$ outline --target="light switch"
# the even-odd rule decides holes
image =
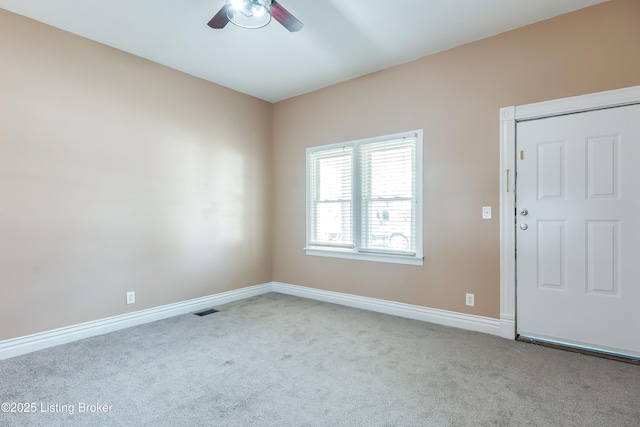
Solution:
[[[482,208],[482,218],[485,219],[491,219],[492,217],[491,208],[490,206],[486,206]]]

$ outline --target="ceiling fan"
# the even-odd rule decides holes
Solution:
[[[212,19],[208,22],[208,26],[215,29],[221,29],[225,27],[228,22],[232,23],[243,28],[260,28],[265,26],[270,22],[272,17],[286,28],[289,32],[296,32],[302,30],[303,24],[275,0],[226,0],[225,4]]]

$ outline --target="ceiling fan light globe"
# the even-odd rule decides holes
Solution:
[[[229,2],[229,6],[233,9],[237,10],[241,10],[246,9],[248,4],[250,4],[250,0],[230,0]]]
[[[230,7],[227,7],[227,16],[230,22],[239,27],[252,29],[266,26],[271,20],[271,0],[231,0]]]
[[[258,18],[262,17],[265,13],[265,8],[261,6],[255,5],[252,8],[252,14],[257,18]]]

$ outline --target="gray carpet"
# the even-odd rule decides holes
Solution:
[[[640,426],[640,367],[629,364],[501,339],[496,337],[278,294],[268,294],[218,307],[220,312],[204,317],[184,315],[0,361],[0,402],[36,403],[36,413],[0,413],[0,426],[197,426],[555,426]],[[105,413],[88,413],[97,405],[107,405]]]

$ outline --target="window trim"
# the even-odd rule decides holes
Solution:
[[[423,129],[357,140],[306,148],[306,170],[305,174],[306,182],[306,239],[307,245],[304,249],[307,255],[380,262],[416,265],[423,265],[423,180]],[[360,163],[358,146],[372,143],[388,141],[407,137],[416,138],[416,172],[415,251],[415,255],[399,254],[394,254],[390,252],[382,252],[378,253],[362,250],[357,246],[362,243],[360,238],[361,210],[361,190]],[[314,152],[339,148],[348,146],[354,147],[352,184],[352,220],[354,248],[347,248],[324,246],[315,246],[310,244],[311,230],[311,185],[309,173],[309,155]]]

